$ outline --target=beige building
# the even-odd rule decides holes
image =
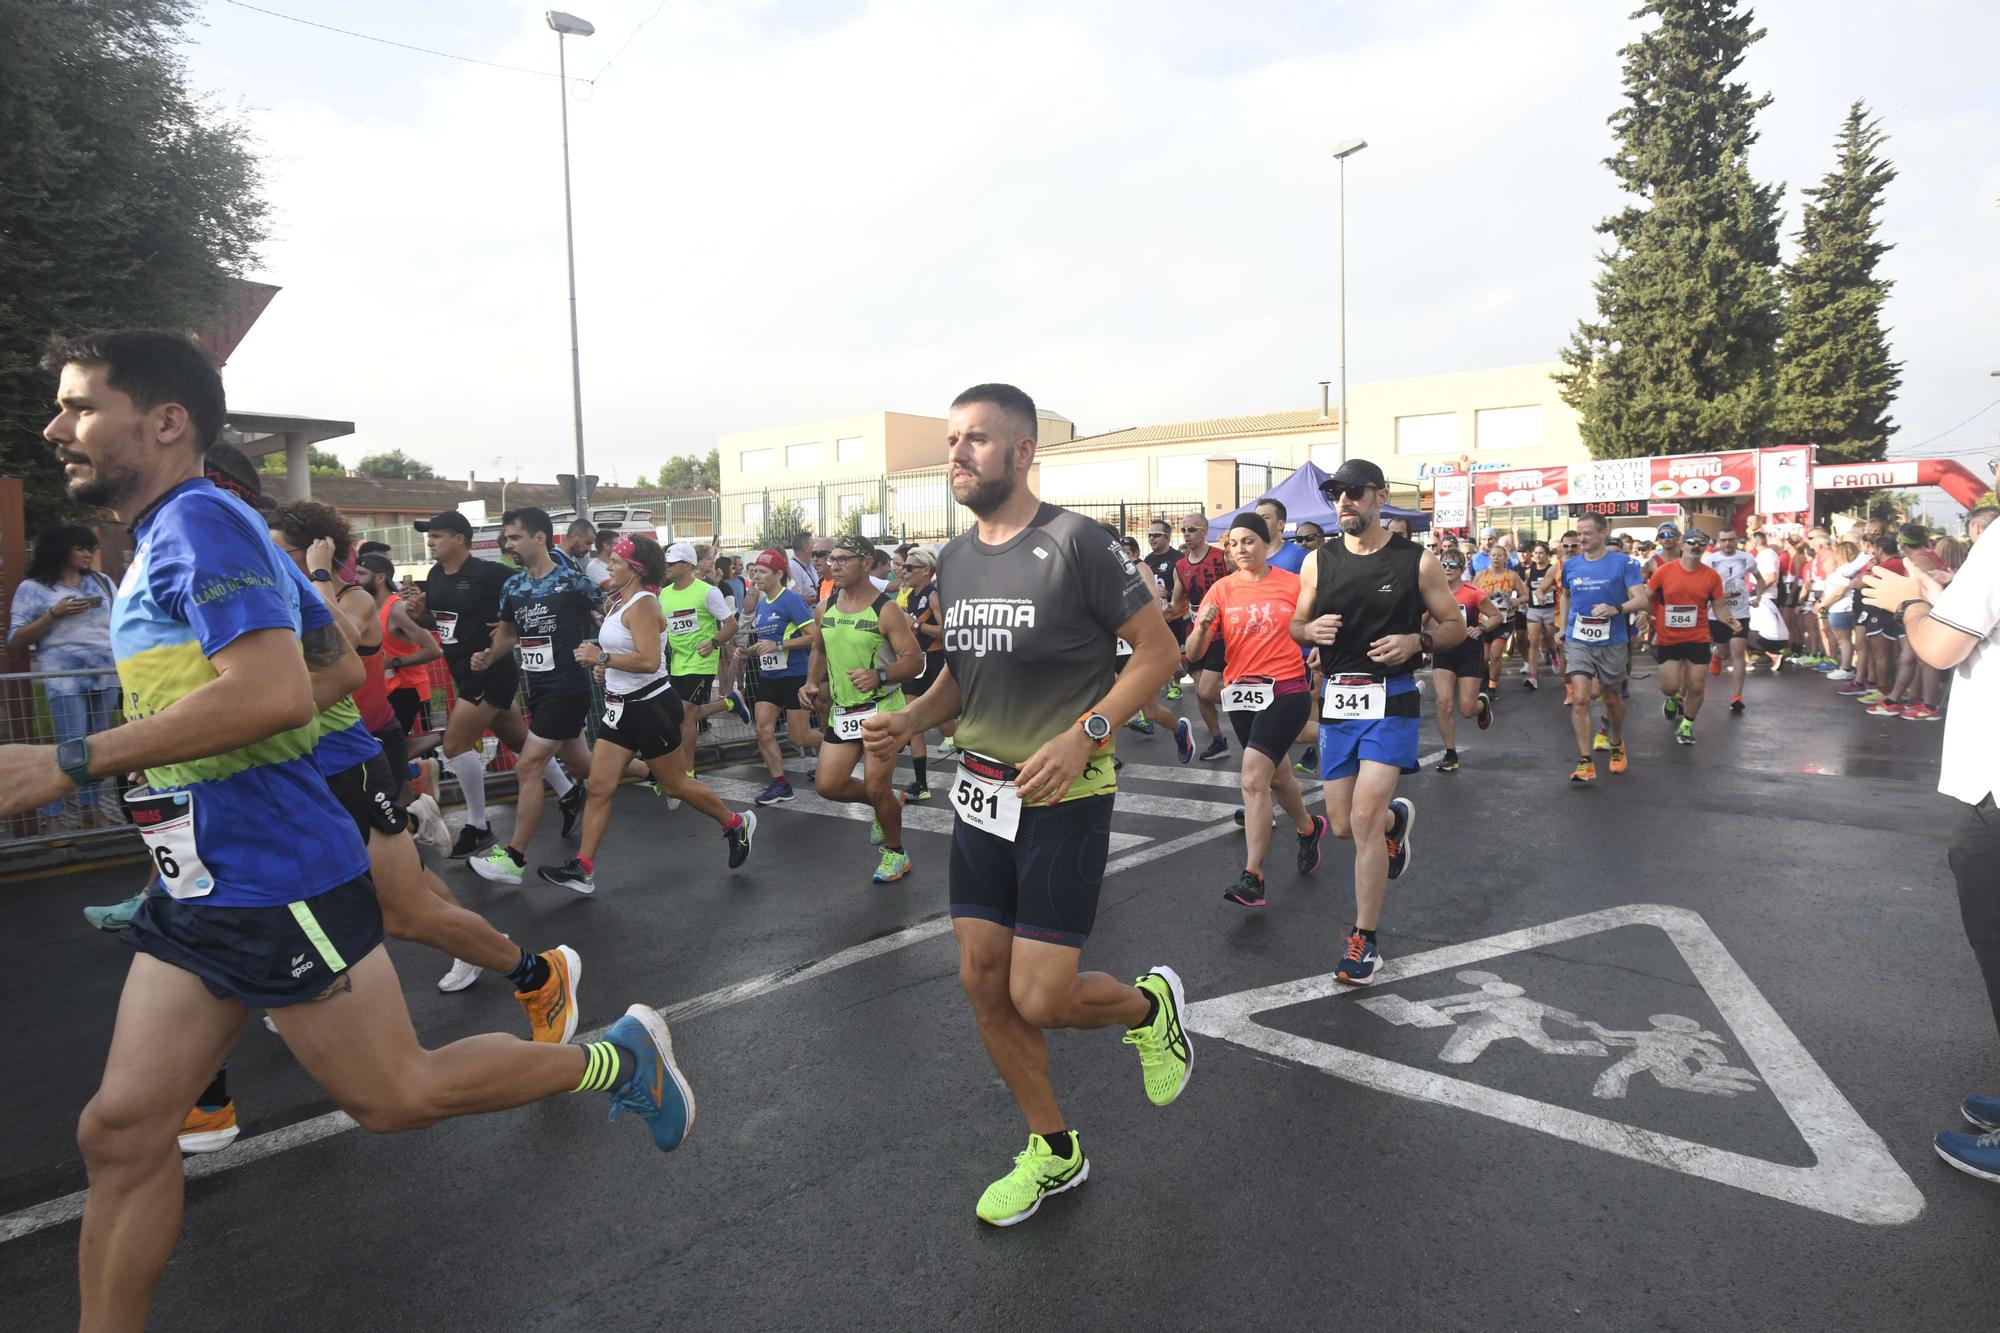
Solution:
[[[1068,419],[1043,412],[1035,484],[1044,498],[1104,515],[1123,513],[1134,531],[1151,515],[1175,516],[1198,507],[1213,516],[1250,499],[1307,461],[1332,472],[1348,454],[1378,462],[1392,484],[1395,503],[1410,504],[1428,495],[1430,477],[1443,470],[1506,470],[1586,461],[1575,414],[1561,399],[1552,377],[1558,362],[1349,385],[1350,439],[1344,443],[1336,409],[1325,402],[1298,409],[1128,428],[1077,438]],[[797,503],[815,531],[831,530],[852,512],[882,516],[863,523],[872,536],[901,532],[926,541],[963,529],[970,516],[949,501],[943,468],[944,419],[880,412],[720,436],[722,529],[730,540],[747,540],[775,503]]]

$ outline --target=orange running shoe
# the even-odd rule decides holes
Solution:
[[[542,987],[532,992],[515,991],[515,996],[525,1011],[534,1042],[563,1043],[573,1039],[578,1026],[577,996],[581,973],[581,957],[567,945],[539,954],[549,967],[549,977]]]
[[[1570,782],[1575,783],[1587,783],[1594,782],[1597,777],[1596,771],[1593,761],[1589,756],[1580,757],[1570,776]]]
[[[233,1100],[213,1109],[193,1108],[187,1113],[178,1136],[179,1149],[184,1153],[195,1154],[219,1151],[229,1146],[240,1133]]]
[[[1627,769],[1627,762],[1626,751],[1622,744],[1611,744],[1610,749],[1609,769],[1612,774],[1623,774]]]

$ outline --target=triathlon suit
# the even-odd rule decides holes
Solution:
[[[1378,551],[1364,555],[1349,551],[1344,535],[1321,543],[1311,617],[1339,614],[1343,621],[1334,643],[1320,647],[1320,668],[1326,684],[1320,702],[1319,756],[1321,780],[1330,781],[1356,776],[1362,760],[1391,765],[1408,774],[1417,770],[1420,700],[1412,670],[1419,657],[1384,665],[1368,658],[1368,645],[1387,635],[1419,633],[1425,609],[1419,583],[1422,548],[1393,532]]]
[[[1485,678],[1485,639],[1472,637],[1480,628],[1480,610],[1487,599],[1485,594],[1470,584],[1461,581],[1452,591],[1455,600],[1462,610],[1468,630],[1468,637],[1455,647],[1433,655],[1432,668],[1447,671],[1461,677]],[[1441,699],[1439,707],[1452,707],[1452,700]]]
[[[721,591],[697,578],[681,589],[670,584],[657,591],[665,626],[664,640],[669,656],[668,668],[676,691],[685,703],[706,704],[711,695],[720,657],[719,649],[702,652],[719,634],[720,623],[733,615]]]
[[[811,650],[808,646],[789,650],[780,647],[777,651],[755,659],[755,702],[773,704],[786,712],[801,709],[800,690],[805,682]],[[787,587],[773,600],[760,600],[753,613],[753,641],[782,643],[813,624],[813,612],[794,591]]]
[[[929,640],[915,628],[936,603],[937,593],[935,573],[922,590],[909,590],[905,608],[912,625],[912,631],[922,652],[922,671],[917,677],[902,684],[906,696],[913,699],[922,697],[938,678],[945,662],[940,641]]]
[[[499,613],[500,618],[514,625],[519,638],[518,655],[521,673],[527,684],[527,709],[533,734],[547,740],[567,740],[581,736],[592,699],[592,671],[576,661],[576,647],[597,633],[596,612],[603,602],[603,592],[574,563],[556,563],[539,579],[522,569],[504,584]]]
[[[1271,566],[1263,578],[1252,580],[1241,570],[1215,583],[1208,593],[1208,601],[1220,610],[1213,632],[1224,634],[1227,647],[1220,700],[1243,747],[1260,753],[1281,764],[1311,714],[1312,696],[1305,663],[1289,630],[1300,593],[1300,582],[1295,572]]]
[[[470,657],[491,646],[490,622],[497,621],[501,594],[512,572],[511,567],[469,555],[456,573],[446,574],[440,565],[433,564],[425,581],[427,607],[432,617],[457,696],[468,702],[503,709],[512,708],[520,681],[514,654],[493,661],[484,672],[473,670]]]
[[[996,546],[980,541],[976,527],[956,537],[940,552],[937,578],[947,664],[963,698],[955,740],[961,752],[951,799],[956,816],[950,870],[950,910],[954,916],[992,921],[1028,938],[1081,948],[1093,926],[1108,852],[1116,779],[1113,761],[1116,734],[1092,754],[1072,786],[1051,804],[1024,808],[1013,785],[1018,765],[1094,710],[1112,687],[1117,630],[1157,599],[1136,561],[1129,558],[1093,520],[1044,502],[1023,532]]]
[[[1715,644],[1726,644],[1733,638],[1747,638],[1747,623],[1750,609],[1749,572],[1757,566],[1755,558],[1740,550],[1731,556],[1717,552],[1706,555],[1703,561],[1720,576],[1729,610],[1739,626],[1733,633],[1711,608],[1708,618],[1710,641]]]
[[[382,943],[382,925],[364,844],[324,781],[313,756],[317,719],[232,751],[146,770],[147,787],[126,793],[126,809],[152,860],[158,891],[146,894],[124,939],[128,945],[199,977],[211,994],[261,1009],[312,1000]],[[203,477],[179,485],[143,512],[131,527],[135,548],[113,605],[110,637],[129,719],[160,713],[219,676],[211,660],[243,635],[273,628],[291,635],[331,627],[331,615],[316,594],[302,598],[303,574],[271,544],[265,519]]]
[[[1174,569],[1186,594],[1190,628],[1208,590],[1232,571],[1221,549],[1211,544],[1201,561],[1191,562],[1183,555],[1177,560]],[[1222,636],[1213,634],[1202,660],[1189,665],[1201,671],[1221,672],[1224,668],[1225,656]]]
[[[429,664],[397,670],[388,669],[385,662],[384,681],[389,703],[402,730],[407,734],[417,720],[422,706],[429,694]],[[380,607],[379,615],[382,627],[382,646],[385,658],[399,658],[416,655],[424,645],[395,637],[390,628],[390,614],[403,600],[399,597],[392,597]]]
[[[1704,564],[1689,572],[1678,560],[1658,567],[1647,580],[1654,604],[1654,657],[1661,663],[1680,661],[1704,667],[1711,656],[1705,611],[1725,593],[1718,573]]]
[[[1545,592],[1540,590],[1540,586],[1552,567],[1537,567],[1531,564],[1523,570],[1524,579],[1528,584],[1528,594],[1525,612],[1528,622],[1553,626],[1556,615],[1559,592],[1553,587]]]
[[[1646,583],[1638,561],[1614,546],[1594,561],[1578,554],[1563,561],[1561,583],[1569,598],[1570,616],[1565,627],[1564,676],[1589,676],[1606,685],[1621,685],[1628,677],[1630,643],[1628,618],[1623,612],[1601,617],[1592,613],[1597,604],[1622,605],[1630,595],[1629,588]]]
[[[670,754],[680,748],[684,710],[663,658],[656,670],[649,674],[605,667],[604,707],[596,737],[648,761]],[[598,644],[606,655],[636,652],[636,641],[625,619],[636,603],[657,596],[650,590],[634,589],[621,604],[607,612],[598,632]]]
[[[859,612],[842,611],[837,591],[822,605],[820,620],[822,647],[833,705],[824,728],[825,744],[860,745],[862,721],[875,713],[900,711],[906,705],[901,686],[893,682],[879,689],[858,689],[847,674],[852,670],[881,668],[895,659],[878,622],[881,609],[893,602],[888,593],[878,591],[869,605]]]

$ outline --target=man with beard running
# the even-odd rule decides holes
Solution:
[[[548,513],[536,507],[522,507],[502,515],[502,537],[521,569],[504,583],[490,645],[471,657],[473,669],[484,672],[518,648],[519,666],[528,683],[529,734],[520,756],[514,825],[509,842],[470,859],[470,866],[482,879],[520,885],[528,847],[543,807],[542,784],[534,778],[546,769],[553,775],[556,752],[563,750],[580,776],[587,778],[590,766],[581,736],[593,698],[590,670],[576,659],[576,646],[595,635],[603,593],[577,566],[552,558],[553,526]],[[559,789],[563,838],[574,836],[581,821],[586,790],[566,783]]]
[[[1013,1168],[980,1196],[976,1216],[991,1225],[1010,1226],[1034,1214],[1043,1199],[1084,1183],[1089,1167],[1080,1139],[1058,1106],[1049,1075],[1045,1029],[1122,1027],[1139,1056],[1148,1100],[1163,1107],[1180,1095],[1191,1066],[1191,1048],[1181,1026],[1184,990],[1172,968],[1156,967],[1129,986],[1104,973],[1077,971],[1106,870],[1116,779],[1112,760],[1115,720],[1128,717],[1167,680],[1177,653],[1150,588],[1113,540],[1083,516],[1040,501],[1026,482],[1036,452],[1037,418],[1033,400],[1013,386],[988,383],[961,393],[947,419],[952,496],[974,513],[976,524],[943,548],[937,573],[947,662],[942,674],[910,709],[871,718],[865,728],[871,756],[891,761],[910,735],[956,716],[961,759],[951,796],[956,817],[950,873],[951,913],[960,951],[960,977],[990,1058],[1025,1116],[1030,1135]],[[1132,660],[1121,674],[1112,665],[1119,636],[1133,645]]]
[[[1388,484],[1378,465],[1351,457],[1321,485],[1324,498],[1337,509],[1342,535],[1309,555],[1300,570],[1301,594],[1290,627],[1294,641],[1318,647],[1324,681],[1318,751],[1327,818],[1336,837],[1354,840],[1355,919],[1335,976],[1345,984],[1372,985],[1383,959],[1375,937],[1389,880],[1400,877],[1411,864],[1415,803],[1394,794],[1400,774],[1417,772],[1420,697],[1412,671],[1424,653],[1446,652],[1464,641],[1467,622],[1437,560],[1408,539],[1388,532],[1378,521]],[[1421,629],[1426,613],[1437,626],[1434,632]]]

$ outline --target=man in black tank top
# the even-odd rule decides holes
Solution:
[[[1325,682],[1321,693],[1318,756],[1327,817],[1335,835],[1355,841],[1355,920],[1335,975],[1347,984],[1371,985],[1382,962],[1375,935],[1389,879],[1399,877],[1410,865],[1415,803],[1394,794],[1400,773],[1416,772],[1420,709],[1413,668],[1423,653],[1450,649],[1462,642],[1466,626],[1439,562],[1407,538],[1388,532],[1379,522],[1387,482],[1379,467],[1365,460],[1349,459],[1322,486],[1322,493],[1337,512],[1342,536],[1321,544],[1300,567],[1301,595],[1290,629],[1296,642],[1316,647]],[[1426,610],[1439,627],[1428,634],[1421,629]]]

